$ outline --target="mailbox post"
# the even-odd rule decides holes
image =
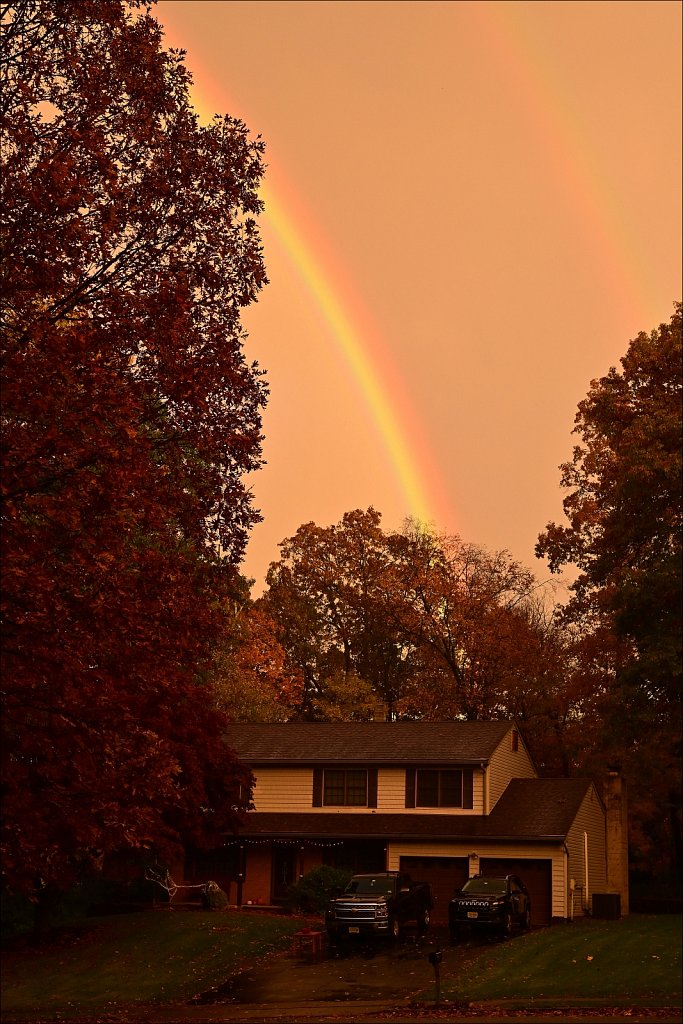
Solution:
[[[431,965],[433,966],[435,974],[436,1002],[437,1006],[440,1002],[440,968],[443,957],[442,950],[436,950],[428,954],[428,959]]]

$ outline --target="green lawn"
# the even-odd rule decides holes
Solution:
[[[95,1016],[102,1022],[127,1005],[184,1001],[227,981],[246,963],[289,947],[291,933],[302,928],[302,918],[234,911],[214,912],[149,912],[86,920],[42,947],[3,952],[3,1019],[7,1021]],[[548,1005],[677,1006],[681,999],[681,916],[633,915],[620,921],[582,921],[544,929],[487,947],[465,974],[449,973],[446,950],[441,988],[441,1000],[464,1001],[498,1000],[527,1007]],[[422,994],[429,1002],[435,997],[433,990]]]
[[[291,934],[302,927],[301,918],[243,912],[157,911],[86,920],[82,926],[64,930],[59,941],[47,941],[44,947],[2,952],[3,994],[3,1019],[33,1019],[60,1011],[60,1017],[73,1017],[115,1012],[120,1006],[138,1003],[184,1001],[228,980],[247,958],[252,964],[255,958],[289,947]]]
[[[489,954],[484,954],[466,976],[449,977],[446,969],[442,975],[441,996],[452,1001],[512,1000],[523,1006],[563,1004],[629,1006],[677,1006],[681,1001],[681,917],[676,915],[633,915],[618,921],[583,920],[555,926],[492,945]]]

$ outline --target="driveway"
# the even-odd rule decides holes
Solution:
[[[564,1017],[564,1024],[582,1024],[605,1017],[635,1024],[680,1024],[680,1017],[667,1010],[616,1010],[574,1010],[570,1007],[537,1012],[487,1008],[484,1004],[472,1010],[454,1006],[447,1008],[434,1006],[434,970],[428,959],[430,952],[442,951],[441,973],[443,978],[466,972],[491,949],[490,942],[479,936],[452,947],[446,929],[432,928],[424,935],[407,931],[395,944],[385,940],[351,942],[340,948],[329,949],[316,961],[289,953],[264,961],[189,1005],[152,1007],[144,1017],[148,1024],[320,1024],[378,1024],[389,1018],[393,1024],[419,1024],[418,1018],[446,1024],[446,1020],[476,1020],[477,1024],[507,1024],[516,1016],[525,1018],[525,1024],[551,1024]],[[410,1005],[413,999],[430,1004],[415,1011]]]
[[[346,941],[341,945],[328,948],[319,959],[289,954],[268,961],[228,981],[213,993],[207,993],[201,1002],[206,1003],[214,1002],[243,1005],[300,1003],[304,1001],[331,1003],[376,1000],[390,1000],[400,1004],[433,985],[435,977],[428,955],[440,949],[443,956],[441,967],[442,975],[463,970],[486,950],[486,944],[480,942],[451,946],[446,929],[434,928],[423,934],[407,930],[395,943],[385,939]]]

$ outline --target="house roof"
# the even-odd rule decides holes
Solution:
[[[506,789],[489,816],[488,821],[500,834],[520,837],[549,836],[566,837],[586,795],[593,784],[589,778],[559,778],[533,779],[521,778],[511,780]]]
[[[394,764],[461,764],[486,763],[513,724],[509,721],[412,722],[270,723],[266,724],[236,723],[229,726],[226,733],[227,744],[234,749],[242,761],[252,766],[260,764],[316,764],[355,763],[365,765]]]
[[[471,839],[545,841],[561,841],[566,838],[584,797],[592,784],[589,779],[519,779],[512,781],[490,815],[426,814],[411,811],[403,813],[309,812],[250,812],[240,832],[240,837],[307,838],[329,838],[346,839],[359,838],[408,839],[425,838],[445,840]]]

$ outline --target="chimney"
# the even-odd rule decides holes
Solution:
[[[627,792],[625,781],[618,766],[610,766],[605,780],[606,830],[607,886],[609,890],[620,894],[621,915],[627,915],[629,911],[628,843]]]

